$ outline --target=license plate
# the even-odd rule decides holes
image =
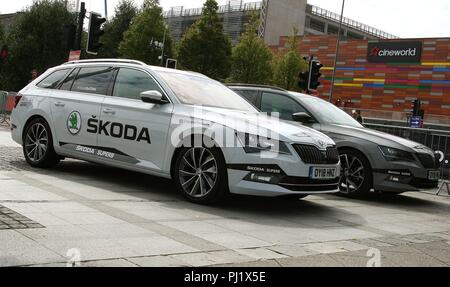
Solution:
[[[310,167],[310,171],[309,176],[311,179],[332,179],[336,178],[337,170],[337,168],[330,168],[314,167]]]
[[[438,171],[429,171],[428,174],[428,179],[431,180],[439,180],[440,174],[440,172]]]

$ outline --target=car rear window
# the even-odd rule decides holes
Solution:
[[[107,95],[109,87],[111,83],[112,76],[114,73],[114,68],[110,67],[90,67],[88,68],[82,68],[78,74],[72,86],[72,91],[87,93],[97,94],[102,95]]]
[[[37,86],[41,88],[51,89],[55,89],[61,82],[65,77],[70,70],[71,69],[63,69],[55,71],[46,77],[35,86]]]

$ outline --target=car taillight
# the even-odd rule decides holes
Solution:
[[[16,95],[14,99],[14,108],[16,108],[20,101],[22,97],[22,95]]]

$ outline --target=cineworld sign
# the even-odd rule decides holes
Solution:
[[[401,41],[393,42],[387,41],[389,42],[368,42],[368,54],[367,61],[373,63],[421,63],[422,46],[422,42],[416,41],[413,42],[409,41]]]

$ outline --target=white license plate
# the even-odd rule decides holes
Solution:
[[[429,171],[428,174],[428,179],[431,180],[439,180],[440,174],[440,172],[438,171]]]
[[[311,179],[332,179],[336,178],[337,170],[337,168],[330,168],[314,167],[310,167],[310,171],[309,176]]]

